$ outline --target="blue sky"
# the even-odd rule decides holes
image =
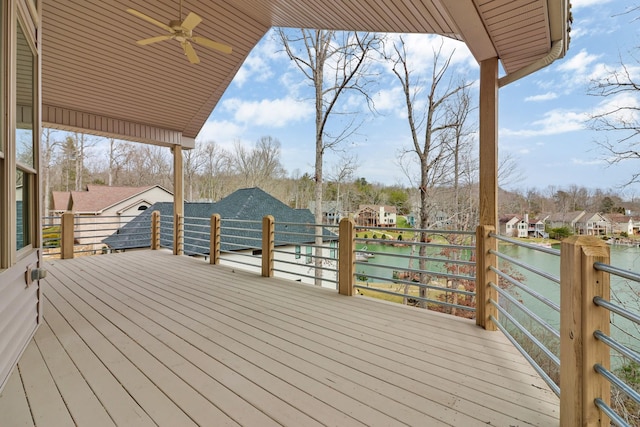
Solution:
[[[640,98],[606,99],[587,95],[588,82],[619,66],[620,58],[634,66],[632,70],[639,77],[638,63],[630,59],[631,50],[640,44],[638,13],[621,14],[636,3],[626,0],[573,0],[573,21],[570,48],[566,56],[545,69],[502,88],[500,92],[499,138],[501,155],[511,155],[525,179],[510,187],[523,189],[533,187],[544,189],[550,185],[565,187],[574,184],[590,188],[615,189],[626,181],[634,171],[640,169],[640,161],[631,161],[608,167],[603,153],[598,151],[595,140],[603,136],[586,128],[586,119],[593,113],[620,102],[640,104]],[[198,140],[213,140],[226,149],[231,149],[235,141],[251,145],[262,136],[268,135],[278,139],[282,145],[282,163],[288,172],[312,173],[314,158],[314,109],[307,82],[286,56],[270,31],[251,53],[200,133]],[[357,111],[361,127],[344,143],[343,148],[359,159],[359,167],[354,176],[386,184],[411,185],[397,163],[397,154],[411,142],[402,92],[396,79],[384,65],[376,65],[380,75],[373,96],[378,114],[371,113],[362,99],[352,94],[345,98],[341,107],[349,111]],[[414,70],[426,70],[431,60],[433,47],[441,44],[438,37],[426,35],[406,35]],[[455,50],[452,66],[471,80],[477,80],[479,68],[463,43],[445,39],[444,50]],[[640,196],[640,184],[624,189],[626,196]],[[329,154],[325,162],[325,170],[330,170],[337,156]]]

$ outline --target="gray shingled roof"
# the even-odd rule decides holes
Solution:
[[[308,244],[313,242],[314,227],[282,223],[314,224],[314,218],[310,211],[305,209],[294,209],[281,202],[259,188],[240,189],[216,203],[184,203],[185,219],[185,232],[184,253],[188,255],[209,254],[209,229],[210,217],[217,212],[222,218],[221,251],[228,251],[252,249],[259,249],[261,245],[261,222],[264,216],[272,214],[276,223],[276,245],[295,244]],[[120,229],[117,233],[103,240],[111,249],[128,249],[150,247],[151,216],[153,211],[159,211],[161,216],[161,231],[160,242],[162,247],[173,248],[172,225],[173,207],[172,203],[162,202],[153,205]],[[334,240],[338,237],[326,229],[322,229],[326,240]],[[280,235],[284,231],[299,233],[306,235]]]

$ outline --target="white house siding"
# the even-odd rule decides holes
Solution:
[[[33,335],[38,325],[39,285],[36,281],[30,286],[25,286],[25,272],[28,266],[33,262],[32,258],[28,257],[21,260],[12,268],[0,272],[0,331],[0,390],[5,382],[23,351]]]
[[[299,257],[296,253],[296,246],[288,246],[276,247],[276,251],[286,251],[286,253],[276,252],[274,264],[274,276],[312,285],[314,284],[314,265],[312,257],[310,263],[307,262],[309,256],[307,251],[310,247],[314,255],[316,249],[310,246],[300,245],[300,252]],[[239,251],[234,253],[225,253],[221,254],[221,265],[236,266],[245,270],[261,274],[262,255],[251,255],[252,251]],[[323,270],[322,287],[333,289],[337,289],[337,261],[324,260],[323,267],[332,269],[334,271]],[[337,256],[337,250],[326,246],[322,251],[322,257]]]

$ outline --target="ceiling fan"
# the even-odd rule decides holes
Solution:
[[[145,39],[139,40],[136,43],[140,45],[146,45],[166,40],[175,40],[179,42],[183,50],[189,61],[193,64],[198,64],[200,60],[191,42],[217,50],[224,53],[230,54],[233,50],[230,46],[199,36],[193,36],[193,29],[202,21],[202,18],[192,11],[182,21],[182,0],[180,0],[179,9],[179,19],[170,21],[168,25],[161,22],[138,11],[130,8],[126,11],[136,16],[167,31],[169,33]]]

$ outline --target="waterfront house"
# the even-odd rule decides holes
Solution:
[[[514,214],[506,214],[499,217],[500,230],[500,234],[510,237],[527,237],[527,230],[526,223],[518,215]]]
[[[618,234],[625,233],[629,236],[636,234],[637,227],[635,225],[637,220],[632,216],[623,214],[615,213],[611,213],[609,214],[604,214],[604,217],[609,221],[611,225],[611,229],[613,234]]]
[[[365,227],[395,227],[397,223],[397,209],[395,206],[375,205],[360,205],[358,211],[354,214],[354,219],[357,225]]]
[[[577,226],[576,225],[579,219],[586,214],[584,210],[580,211],[564,212],[551,213],[546,217],[545,221],[549,228],[557,228],[566,227],[570,229],[572,233],[576,233]]]
[[[585,212],[575,223],[575,232],[580,235],[599,236],[603,236],[612,234],[612,224],[602,213],[591,213]]]

